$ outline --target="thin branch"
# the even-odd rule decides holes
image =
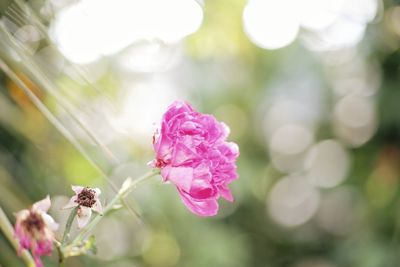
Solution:
[[[137,187],[142,182],[147,180],[150,178],[159,174],[159,169],[154,169],[149,172],[134,180],[130,178],[127,179],[122,186],[118,194],[114,196],[114,197],[103,210],[103,215],[98,215],[91,220],[90,223],[85,226],[78,235],[71,243],[72,247],[80,244],[87,236],[90,231],[99,223],[101,219],[105,216],[112,210],[113,210],[118,201],[122,201],[124,197]]]
[[[82,146],[74,137],[57,119],[37,97],[32,93],[26,85],[23,89],[37,107],[64,136],[95,168],[108,183],[116,194],[118,189],[107,175],[105,171],[93,160]],[[119,162],[116,158],[95,136],[75,114],[71,110],[68,104],[59,103],[61,98],[54,95],[57,94],[56,90],[52,90],[52,92],[48,92],[53,95],[60,105],[63,108],[70,114],[72,118],[95,143],[99,145],[105,152],[113,158],[115,162]],[[35,27],[38,27],[41,32],[53,47],[54,46],[48,36],[45,27],[31,8],[23,2],[19,0],[14,1],[21,11],[20,13],[24,13],[34,20]],[[24,47],[22,47],[15,42],[3,24],[0,23],[0,25],[8,38],[7,38],[19,52],[24,51]],[[123,200],[120,202],[134,215],[141,220],[140,215]],[[72,65],[79,75],[92,87],[98,92],[102,92],[88,82],[86,78],[78,68],[74,65]],[[5,62],[2,64],[12,72]],[[24,61],[26,62],[30,59],[25,56]],[[29,67],[31,71],[40,68],[35,68]],[[44,86],[47,91],[49,91],[49,86]],[[24,84],[22,81],[15,84]],[[13,77],[19,79],[14,73]],[[20,18],[23,15],[19,14]],[[31,99],[36,97],[36,100]],[[28,94],[27,91],[31,92]],[[30,20],[26,19],[30,22]]]

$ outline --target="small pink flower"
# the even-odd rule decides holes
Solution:
[[[100,189],[96,188],[92,188],[80,186],[72,186],[72,190],[76,193],[74,195],[63,209],[67,209],[71,208],[78,207],[77,215],[78,227],[81,228],[85,226],[89,221],[93,210],[102,215],[102,206],[100,201],[98,197],[101,193]]]
[[[18,238],[20,246],[20,250],[25,249],[30,249],[35,261],[37,267],[42,267],[43,265],[39,256],[46,255],[51,255],[53,247],[54,231],[58,230],[58,225],[47,212],[51,205],[49,195],[46,198],[33,204],[32,208],[28,210],[26,209],[21,211],[16,214],[15,235]]]
[[[161,124],[161,129],[156,132],[153,139],[153,144],[156,155],[156,159],[152,163],[153,166],[161,169],[161,174],[164,180],[173,183],[177,188],[183,202],[193,213],[202,216],[212,216],[218,213],[218,204],[217,200],[220,196],[229,201],[233,201],[233,197],[227,185],[238,177],[236,170],[236,160],[239,155],[239,150],[237,144],[225,141],[229,133],[229,128],[223,123],[217,121],[212,115],[202,114],[194,110],[188,103],[180,102],[174,102],[168,109],[164,115]]]

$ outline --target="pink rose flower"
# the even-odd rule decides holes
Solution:
[[[239,155],[238,146],[234,143],[225,141],[229,133],[229,128],[223,123],[217,121],[213,116],[196,112],[188,103],[176,101],[172,104],[162,118],[161,129],[157,130],[153,138],[153,144],[156,155],[153,166],[161,169],[161,174],[164,180],[173,183],[177,188],[183,202],[192,212],[200,216],[212,216],[218,213],[218,204],[217,200],[220,196],[229,201],[234,201],[228,184],[238,177],[236,170],[236,160]]]
[[[49,195],[46,198],[33,204],[32,208],[28,210],[26,209],[21,211],[16,214],[15,235],[18,238],[20,246],[20,250],[25,249],[30,249],[35,261],[36,267],[42,267],[43,265],[39,256],[46,255],[51,255],[53,247],[54,231],[58,230],[58,225],[47,212],[51,205]]]

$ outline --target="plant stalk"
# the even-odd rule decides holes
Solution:
[[[0,208],[0,228],[6,237],[10,242],[18,253],[19,250],[19,244],[18,240],[14,237],[14,230],[11,223],[10,222],[1,207]],[[36,265],[31,255],[26,249],[22,250],[20,254],[22,258],[28,267],[35,267]]]
[[[86,238],[88,233],[100,222],[102,218],[106,215],[115,208],[113,207],[141,183],[146,180],[160,173],[159,169],[153,169],[153,170],[134,180],[127,179],[122,186],[120,190],[108,204],[103,211],[103,215],[97,215],[84,227],[83,227],[81,231],[77,236],[71,243],[71,247],[78,245]]]
[[[67,240],[68,239],[72,224],[75,217],[77,213],[78,207],[74,207],[71,212],[68,218],[65,229],[63,235],[61,243],[61,246],[63,246]]]

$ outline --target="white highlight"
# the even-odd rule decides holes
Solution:
[[[340,15],[341,10],[344,0],[303,0],[299,1],[295,1],[298,5],[298,10],[300,14],[300,22],[303,27],[313,30],[321,30],[333,24],[337,19]]]
[[[123,92],[121,95],[121,102],[117,107],[122,107],[109,117],[110,122],[114,129],[118,132],[126,134],[137,139],[150,140],[154,132],[158,122],[160,121],[163,113],[170,104],[175,100],[181,98],[171,81],[158,79],[155,80],[131,84],[124,86]]]
[[[249,38],[257,45],[266,49],[277,49],[288,45],[295,40],[299,30],[299,23],[297,18],[296,11],[291,8],[289,1],[263,0],[253,0],[248,2],[248,3],[244,10],[243,17],[244,28]]]
[[[83,0],[62,10],[57,16],[51,27],[51,35],[61,51],[67,58],[76,63],[89,63],[104,55],[114,54],[123,48],[139,40],[160,40],[167,43],[173,43],[196,31],[202,23],[203,13],[201,6],[195,0],[171,0],[167,1],[161,0]]]
[[[355,46],[363,37],[365,32],[366,24],[372,21],[376,16],[379,6],[379,0],[284,0],[280,1],[272,0],[249,0],[244,10],[243,15],[244,29],[250,40],[258,46],[267,49],[277,49],[288,45],[294,41],[298,34],[300,26],[310,31],[305,36],[306,40],[306,44],[310,49],[319,51],[334,50]]]

